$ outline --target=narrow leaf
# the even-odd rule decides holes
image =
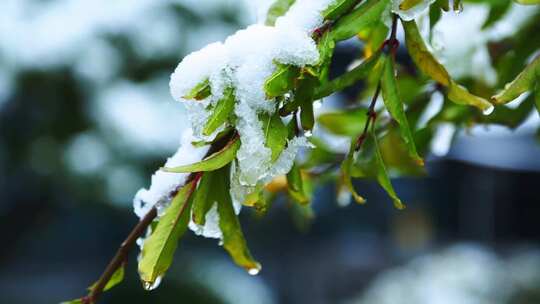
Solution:
[[[404,110],[404,106],[399,96],[395,75],[394,73],[395,69],[393,59],[385,57],[385,62],[381,82],[383,100],[387,110],[390,114],[397,122],[399,124],[401,136],[407,146],[409,154],[418,164],[423,165],[423,161],[417,152],[412,133]]]
[[[332,94],[332,93],[341,91],[346,88],[353,85],[360,80],[368,77],[379,60],[381,53],[379,52],[367,59],[358,66],[342,75],[316,88],[314,99],[317,100]]]
[[[524,5],[535,5],[540,4],[540,0],[513,0],[517,3]]]
[[[504,90],[499,93],[491,98],[492,102],[496,104],[505,104],[517,98],[523,93],[527,91],[533,91],[536,79],[536,78],[540,73],[540,56],[537,56],[531,63],[527,65],[523,71],[511,82],[505,86]]]
[[[405,0],[401,2],[399,6],[399,9],[404,10],[408,10],[414,7],[424,1],[422,0]]]
[[[146,284],[152,285],[159,277],[164,275],[172,263],[174,253],[177,247],[178,241],[185,232],[188,225],[190,212],[191,202],[190,198],[196,186],[196,180],[193,180],[180,189],[174,198],[157,225],[155,230],[145,242],[141,254],[141,258],[139,262],[139,273],[142,281]]]
[[[278,64],[276,70],[266,81],[264,85],[264,89],[266,94],[269,98],[280,96],[290,91],[294,88],[295,84],[295,80],[300,74],[300,68],[292,65]]]
[[[213,171],[223,167],[230,163],[235,157],[237,152],[240,147],[241,143],[238,136],[235,136],[223,149],[214,153],[203,160],[199,162],[192,164],[170,168],[161,168],[162,171],[173,173],[183,173],[200,172]]]
[[[304,183],[300,168],[296,163],[295,163],[291,169],[286,175],[288,188],[288,193],[293,199],[301,204],[305,204],[309,203],[309,199],[306,194],[304,188]]]
[[[117,285],[123,281],[125,272],[125,264],[123,264],[115,271],[103,289],[103,291],[105,291],[109,290]],[[96,287],[97,282],[89,286],[88,290],[91,291]]]
[[[230,180],[227,170],[223,169],[219,171],[219,182],[213,184],[217,186],[213,190],[218,192],[221,198],[218,202],[219,224],[221,230],[223,234],[223,246],[227,251],[236,264],[244,268],[252,275],[256,274],[260,271],[261,266],[258,262],[254,260],[248,248],[242,231],[240,225],[239,219],[235,213],[229,192]]]
[[[328,7],[322,14],[324,19],[327,20],[334,20],[340,17],[348,12],[354,8],[360,1],[358,0],[337,0],[328,6]]]
[[[332,38],[336,41],[340,41],[348,39],[354,36],[359,32],[379,21],[383,13],[389,4],[389,0],[368,0],[353,11],[342,18],[335,24],[331,32]]]
[[[219,127],[226,122],[230,115],[234,111],[235,99],[234,90],[231,88],[227,88],[224,93],[223,98],[218,101],[211,115],[208,119],[203,129],[203,135],[209,136]]]
[[[537,78],[535,87],[534,96],[536,108],[539,114],[540,114],[540,74]]]
[[[276,160],[279,156],[285,147],[287,142],[288,131],[286,125],[282,121],[278,113],[271,116],[267,115],[262,115],[262,123],[265,128],[266,140],[265,144],[271,151],[271,158],[272,162]]]
[[[348,155],[341,165],[341,176],[342,182],[347,189],[352,195],[355,201],[360,204],[363,204],[367,201],[357,193],[353,185],[351,177],[351,171],[353,167],[356,142],[352,139]]]
[[[268,11],[266,20],[265,24],[269,26],[271,26],[275,25],[275,22],[277,18],[285,14],[293,4],[294,4],[295,0],[275,0],[273,4],[270,7]]]
[[[193,222],[199,225],[204,226],[206,219],[205,217],[207,213],[211,208],[214,201],[212,198],[212,184],[214,177],[213,172],[205,172],[202,176],[198,186],[193,196],[192,217]]]
[[[314,92],[319,83],[318,78],[308,73],[304,73],[296,90],[294,98],[296,103],[301,107],[300,118],[301,125],[304,130],[311,130],[314,125],[314,114],[313,110]]]
[[[364,127],[367,117],[367,109],[363,108],[358,108],[354,109],[349,109],[340,111],[332,112],[325,113],[318,116],[317,121],[321,125],[327,130],[337,135],[341,135],[355,137],[359,135],[362,131]]]
[[[405,207],[404,205],[397,195],[391,183],[379,146],[376,136],[373,132],[370,132],[374,143],[375,160],[377,168],[376,178],[378,182],[381,186],[387,193],[393,201],[394,205],[397,209],[404,209]]]
[[[424,73],[436,81],[445,86],[449,86],[451,80],[447,71],[435,58],[427,48],[421,36],[418,28],[414,20],[410,21],[402,21],[405,33],[406,43],[408,51],[417,67]]]
[[[458,104],[469,105],[475,106],[481,110],[486,114],[490,114],[493,109],[493,105],[485,99],[470,93],[466,88],[452,81],[449,88],[448,93],[448,98],[452,101]]]
[[[211,95],[211,91],[210,84],[208,79],[207,79],[197,85],[185,96],[183,98],[187,99],[191,99],[200,100],[204,99]]]

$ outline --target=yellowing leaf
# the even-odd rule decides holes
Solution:
[[[375,161],[377,169],[376,178],[379,184],[383,187],[394,203],[394,206],[398,209],[404,209],[405,207],[404,205],[397,195],[393,187],[389,177],[387,171],[379,146],[376,135],[371,132],[371,136],[374,142]]]
[[[293,199],[301,204],[305,204],[309,203],[309,199],[305,191],[303,178],[301,173],[300,168],[297,164],[293,164],[293,166],[289,172],[286,176],[287,177],[288,193]]]
[[[226,122],[230,115],[234,111],[235,99],[234,90],[231,88],[227,88],[224,93],[223,98],[219,100],[213,110],[212,115],[208,119],[203,129],[203,135],[209,136],[219,127]]]
[[[537,56],[531,63],[527,65],[523,71],[511,82],[505,86],[504,90],[503,90],[496,95],[490,98],[496,104],[504,104],[509,102],[517,98],[523,93],[527,91],[533,91],[536,79],[540,73],[540,56]]]
[[[185,96],[183,98],[187,99],[191,99],[200,100],[204,99],[211,95],[211,91],[210,84],[208,79],[207,79],[197,85]]]
[[[238,136],[234,136],[224,148],[214,153],[203,160],[199,162],[192,164],[180,166],[172,168],[161,168],[162,171],[173,173],[181,173],[200,172],[213,171],[223,167],[230,163],[236,156],[236,153],[240,147],[241,144]]]
[[[448,98],[452,101],[458,104],[469,105],[475,106],[488,114],[492,111],[493,105],[486,100],[482,98],[470,93],[466,88],[452,81],[449,88],[448,93]]]
[[[237,215],[235,214],[231,198],[229,193],[230,183],[229,171],[225,168],[216,172],[218,182],[213,184],[215,185],[213,191],[219,193],[218,209],[219,219],[219,226],[223,234],[223,246],[227,251],[236,264],[244,268],[252,275],[256,274],[260,271],[261,266],[258,262],[254,260],[247,246]]]
[[[399,96],[395,75],[394,73],[395,69],[393,60],[385,56],[384,65],[384,69],[382,74],[381,85],[383,100],[387,110],[396,121],[399,124],[400,134],[406,145],[410,156],[419,164],[423,165],[423,159],[418,155],[413,136],[404,110],[404,106]]]
[[[145,242],[141,254],[141,258],[139,262],[139,273],[142,281],[146,284],[151,285],[160,277],[164,275],[172,263],[174,254],[177,247],[178,241],[185,232],[188,225],[191,206],[191,202],[190,198],[197,184],[195,179],[181,188],[172,200],[170,205],[160,219],[155,229]]]
[[[445,86],[449,86],[451,80],[447,71],[435,58],[427,48],[420,34],[417,26],[414,20],[410,21],[402,21],[405,33],[406,45],[409,53],[416,65],[421,71],[436,81]]]
[[[351,177],[351,171],[353,167],[353,162],[355,150],[356,143],[353,139],[350,146],[349,152],[346,158],[341,165],[341,179],[343,184],[346,188],[352,195],[355,201],[360,204],[363,204],[367,201],[357,193],[353,185]]]
[[[404,10],[408,10],[414,7],[422,2],[424,0],[405,0],[401,2],[399,6],[399,9]]]

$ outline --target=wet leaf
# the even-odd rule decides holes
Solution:
[[[524,5],[535,5],[540,4],[540,0],[513,0],[517,3]]]
[[[537,56],[531,63],[527,65],[523,71],[511,82],[505,86],[503,90],[491,98],[492,102],[496,104],[505,104],[515,99],[525,92],[533,90],[536,80],[537,75],[540,75],[540,56]]]
[[[304,187],[304,183],[300,168],[295,162],[293,166],[286,176],[287,177],[288,193],[293,199],[301,204],[305,204],[309,203],[309,199],[305,192]]]
[[[533,108],[535,103],[533,94],[530,94],[517,108],[510,108],[503,105],[495,107],[495,108],[492,114],[488,116],[482,116],[482,122],[492,124],[498,124],[506,126],[510,128],[514,129],[518,127],[528,118],[530,113]]]
[[[275,22],[277,18],[284,15],[294,3],[296,1],[294,0],[275,0],[273,4],[270,7],[267,14],[267,18],[265,22],[266,25],[271,26],[275,25]]]
[[[271,98],[274,97],[281,96],[290,91],[295,87],[295,79],[299,77],[300,73],[300,68],[292,65],[277,64],[276,70],[266,81],[264,87],[265,92],[267,96]]]
[[[451,81],[450,77],[447,71],[435,58],[427,48],[421,36],[418,28],[414,20],[412,21],[402,21],[405,33],[406,45],[409,53],[417,67],[424,73],[436,81],[445,86],[449,86]]]
[[[371,57],[367,59],[358,66],[342,75],[316,88],[314,99],[317,100],[332,94],[332,93],[341,91],[346,88],[358,82],[359,80],[367,78],[373,71],[374,66],[375,67],[379,60],[381,54],[382,53],[378,52]]]
[[[476,107],[483,111],[486,111],[486,114],[493,109],[493,105],[485,99],[470,93],[466,88],[452,81],[449,88],[448,93],[448,99],[458,104],[475,106]]]
[[[215,201],[214,196],[213,186],[214,176],[213,172],[205,172],[202,176],[198,186],[193,196],[192,211],[192,218],[193,222],[199,225],[203,226],[206,221],[206,213],[210,210],[212,206]]]
[[[247,246],[243,233],[241,229],[239,220],[234,210],[229,191],[230,185],[230,178],[227,170],[224,168],[215,173],[219,182],[214,184],[217,185],[212,190],[217,192],[220,199],[218,202],[219,224],[221,230],[223,234],[223,246],[227,251],[236,264],[244,268],[251,274],[257,274],[261,268],[260,264],[254,260]]]
[[[385,63],[381,81],[381,85],[383,100],[387,110],[396,121],[399,124],[401,136],[407,146],[410,156],[419,164],[423,165],[423,159],[418,155],[413,136],[404,110],[404,106],[399,96],[395,75],[394,73],[395,69],[393,60],[385,56]]]
[[[235,101],[235,96],[233,88],[227,88],[224,93],[223,98],[219,100],[213,110],[212,115],[208,119],[203,129],[203,135],[209,136],[218,128],[226,122],[234,109]]]
[[[368,27],[376,23],[380,20],[383,13],[389,4],[389,0],[368,0],[353,11],[342,18],[336,23],[331,31],[332,38],[336,41],[340,41],[348,39],[354,36],[359,32]]]
[[[181,173],[200,172],[213,171],[223,167],[230,163],[235,157],[237,152],[241,145],[239,137],[235,136],[234,138],[230,140],[224,148],[214,153],[203,160],[199,162],[192,164],[180,166],[172,168],[161,168],[162,171],[173,173]]]
[[[187,99],[191,99],[200,100],[204,99],[211,95],[211,90],[210,83],[208,79],[207,79],[197,85],[185,96],[183,98]]]
[[[355,189],[352,182],[351,174],[353,167],[354,161],[354,157],[356,142],[352,139],[348,155],[341,165],[341,178],[343,184],[346,188],[352,195],[355,201],[360,204],[363,204],[367,201],[363,197],[358,194]]]
[[[408,10],[414,7],[422,2],[424,0],[405,0],[401,2],[399,6],[399,9],[404,10]]]
[[[282,121],[278,113],[271,116],[267,115],[262,115],[261,120],[265,129],[266,140],[265,144],[271,151],[271,158],[272,162],[276,160],[279,156],[285,147],[287,142],[288,131],[286,125]]]
[[[170,205],[160,219],[156,228],[144,243],[139,264],[139,273],[142,281],[148,284],[152,284],[160,277],[164,275],[172,263],[174,254],[177,247],[178,241],[187,229],[190,215],[191,202],[190,198],[197,184],[195,179],[181,188],[172,200]]]
[[[324,127],[327,130],[337,135],[341,135],[355,137],[359,135],[362,131],[366,122],[367,118],[367,109],[363,108],[358,108],[354,109],[348,109],[334,112],[330,112],[322,114],[317,118],[318,123]]]
[[[393,201],[394,205],[397,209],[404,209],[405,207],[404,205],[397,195],[393,187],[388,174],[379,146],[376,136],[373,132],[370,132],[372,139],[374,143],[375,161],[377,167],[377,171],[376,178],[378,182],[381,186],[387,193]]]

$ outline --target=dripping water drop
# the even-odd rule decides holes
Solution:
[[[492,105],[490,105],[482,111],[483,115],[490,115],[494,110],[494,106]]]
[[[257,263],[254,267],[250,268],[247,270],[248,274],[253,276],[258,275],[261,269],[262,268],[260,264]]]
[[[143,287],[145,290],[150,291],[154,290],[160,285],[162,278],[160,275],[159,278],[158,276],[154,282],[147,281],[143,281]]]

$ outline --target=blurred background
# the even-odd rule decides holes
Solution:
[[[0,228],[5,237],[0,250],[0,303],[54,303],[82,296],[86,287],[96,279],[138,218],[132,213],[131,200],[136,190],[149,184],[151,174],[176,150],[182,130],[188,126],[182,105],[173,102],[168,89],[168,77],[183,56],[256,21],[259,12],[254,2],[227,0],[93,0],[2,0],[0,24]],[[316,219],[308,225],[296,221],[281,198],[264,219],[243,211],[241,221],[253,255],[264,265],[260,275],[253,277],[236,267],[215,241],[190,236],[183,240],[171,271],[156,291],[144,292],[136,274],[136,249],[132,252],[125,282],[104,296],[102,303],[358,303],[502,303],[522,304],[540,303],[540,187],[540,145],[535,137],[539,123],[538,113],[533,112],[518,129],[479,126],[458,134],[453,146],[448,149],[448,136],[456,131],[450,128],[441,137],[427,163],[429,176],[397,179],[394,186],[409,208],[396,211],[382,190],[372,182],[360,182],[356,185],[370,201],[366,206],[337,207],[333,183],[317,189],[314,204]],[[485,40],[497,35],[512,35],[531,13],[506,18],[499,32],[486,34],[480,29],[488,9],[478,4],[460,15],[451,12],[443,16],[448,28],[468,33],[467,39],[454,39],[459,58],[468,58],[465,69],[449,61],[452,75],[468,76],[466,68],[490,77],[489,64],[482,57]],[[361,55],[362,44],[350,41],[339,46],[332,72],[341,73],[349,63]],[[353,97],[354,90],[332,97],[334,104]],[[532,35],[529,42],[539,48],[540,37]]]

